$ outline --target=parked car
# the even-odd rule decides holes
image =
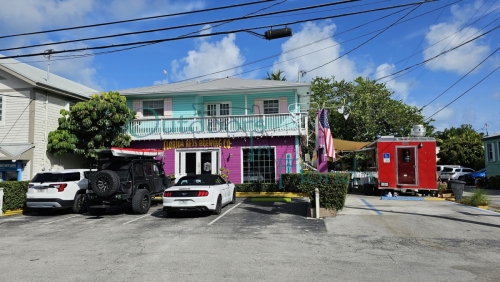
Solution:
[[[171,185],[170,177],[164,173],[163,162],[152,157],[140,157],[113,157],[101,160],[97,162],[97,171],[92,171],[89,176],[89,183],[87,191],[87,205],[89,213],[93,215],[100,215],[104,213],[107,208],[124,204],[131,203],[132,211],[137,214],[144,214],[149,211],[152,197],[162,195],[164,190]]]
[[[248,171],[244,171],[243,180],[245,182],[264,182],[264,176],[260,173],[257,171],[252,170]]]
[[[73,212],[78,213],[82,213],[86,211],[85,198],[85,192],[88,186],[88,181],[83,174],[89,169],[67,169],[69,170],[52,171],[38,172],[35,176],[29,183],[26,195],[26,206],[31,209],[34,209],[42,213],[49,212],[54,209],[61,209],[72,208]]]
[[[464,180],[465,175],[471,173],[475,172],[474,171],[473,169],[459,166],[460,167],[453,167],[445,166],[442,171],[440,177],[441,179],[446,181],[446,180],[450,179],[451,180]]]
[[[459,168],[462,166],[456,165],[437,165],[437,170],[438,176],[442,178],[442,173],[445,167],[452,168]],[[448,171],[448,172],[452,170],[447,169]]]
[[[475,184],[476,180],[485,180],[486,178],[486,168],[483,168],[483,169],[476,171],[472,173],[466,174],[464,177],[464,181],[465,181],[469,184]]]
[[[222,207],[228,204],[234,204],[236,201],[236,189],[234,184],[223,179],[220,175],[203,174],[195,175],[181,177],[175,185],[165,190],[163,194],[163,209],[167,214],[179,211],[197,211],[210,212],[217,215],[221,213]]]

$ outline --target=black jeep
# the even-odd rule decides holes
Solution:
[[[111,157],[104,159],[100,159],[95,162],[88,176],[89,181],[86,200],[88,212],[92,215],[100,215],[104,213],[107,208],[120,205],[127,203],[131,203],[132,211],[137,214],[144,214],[149,211],[152,197],[161,195],[165,189],[171,186],[170,177],[165,174],[162,161],[149,157]]]

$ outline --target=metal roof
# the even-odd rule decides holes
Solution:
[[[92,94],[99,93],[99,91],[85,86],[57,75],[50,73],[49,80],[47,82],[47,71],[13,59],[2,59],[0,62],[0,69],[17,77],[33,85],[36,85],[41,87],[50,88],[64,92],[71,95],[79,97],[83,99],[88,99]],[[5,57],[1,53],[0,57]]]
[[[500,137],[500,132],[498,133],[496,133],[492,135],[486,136],[483,137],[482,140],[493,138],[495,138]]]
[[[165,94],[184,93],[188,92],[193,93],[223,91],[240,91],[266,89],[277,89],[306,88],[310,89],[310,83],[304,83],[272,80],[258,79],[260,80],[252,79],[230,78],[220,78],[204,81],[190,81],[168,84],[164,84],[152,86],[128,89],[121,90],[117,90],[121,95],[160,94]]]

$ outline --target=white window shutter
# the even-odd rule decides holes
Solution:
[[[280,97],[279,100],[279,113],[288,113],[288,106],[287,97]]]
[[[138,119],[136,118],[140,118],[142,117],[141,100],[133,100],[133,110],[136,111],[136,114],[135,118]]]
[[[172,98],[165,98],[164,101],[164,116],[167,117],[171,117],[172,115]]]
[[[263,100],[261,99],[254,99],[254,106],[253,110],[254,114],[262,114],[264,113],[263,104]]]

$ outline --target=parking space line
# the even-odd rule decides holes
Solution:
[[[49,224],[60,221],[73,218],[78,216],[80,215],[75,215],[70,217],[69,217],[56,220],[50,222],[44,223],[44,225]]]
[[[476,207],[465,205],[451,201],[446,201],[450,203],[449,204],[461,206],[483,212],[493,214],[500,217],[500,214],[494,211],[487,210]]]
[[[237,204],[233,207],[228,210],[218,217],[211,222],[207,224],[210,225],[211,225],[221,218],[226,214],[241,204],[241,202]]]
[[[123,223],[124,225],[138,220],[150,215],[149,213],[145,215],[135,219],[131,220],[127,222]]]
[[[373,211],[379,215],[383,215],[384,214],[375,208],[364,199],[361,199],[361,201]]]

